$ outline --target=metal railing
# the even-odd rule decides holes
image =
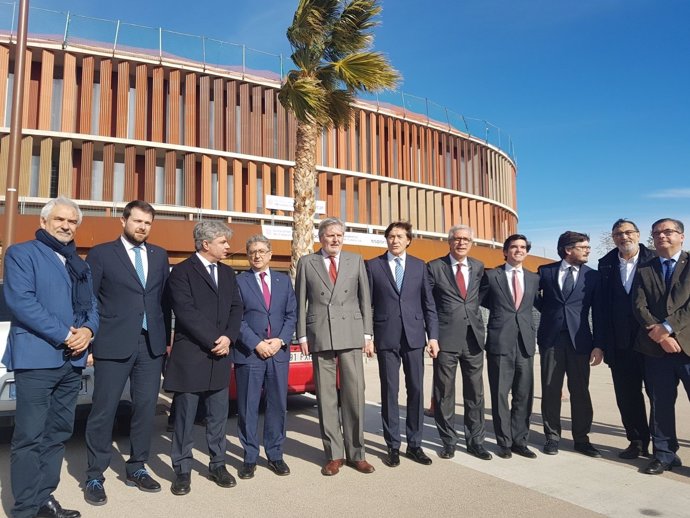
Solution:
[[[274,54],[235,43],[153,27],[144,26],[116,20],[104,19],[30,6],[28,30],[32,38],[58,43],[64,48],[68,47],[105,49],[115,53],[128,53],[160,60],[174,60],[192,62],[205,68],[212,67],[279,82],[284,78],[286,61],[282,54]],[[451,110],[428,99],[398,91],[366,95],[360,95],[360,99],[381,108],[392,107],[396,111],[402,110],[405,118],[428,124],[433,123],[447,126],[500,149],[517,162],[514,145],[510,135],[497,126],[483,119],[469,117]],[[11,42],[15,39],[17,2],[0,2],[0,42],[5,36]],[[291,66],[291,61],[287,60],[287,66]]]

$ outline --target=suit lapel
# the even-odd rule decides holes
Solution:
[[[394,290],[398,291],[397,285],[394,277],[390,269],[388,261],[387,253],[385,253],[381,256],[379,256],[378,261],[379,265],[382,270],[384,275],[388,280],[391,284]],[[406,265],[405,271],[405,275],[408,275],[409,260]]]
[[[446,255],[443,259],[445,266],[444,270],[448,281],[454,289],[458,296],[462,299],[458,285],[455,277],[450,259],[450,255]]]
[[[218,288],[213,281],[208,270],[199,259],[195,252],[192,258],[193,266],[195,270],[204,281],[214,292],[218,293]],[[221,274],[220,269],[217,264],[218,278],[219,285],[221,281]]]
[[[679,279],[682,272],[687,266],[688,260],[688,253],[682,252],[674,269],[671,280],[671,285],[669,290],[669,294],[679,283]],[[665,286],[665,280],[664,283]]]
[[[119,259],[125,268],[130,274],[133,278],[137,284],[141,286],[141,282],[132,262],[129,256],[125,247],[120,238],[118,238],[113,242],[115,254]],[[149,261],[149,266],[151,264]]]
[[[499,269],[497,269],[497,283],[499,288],[502,292],[507,301],[514,307],[514,300],[508,282],[508,276],[505,264]]]
[[[256,273],[250,269],[243,275],[245,276],[244,281],[248,286],[250,290],[261,304],[261,305],[267,309],[264,299],[263,294],[256,280]],[[275,279],[271,279],[271,294],[273,295],[275,284]]]
[[[334,288],[327,271],[325,265],[324,256],[320,251],[314,253],[311,258],[310,261],[314,269],[326,287],[332,292]],[[342,267],[342,261],[343,257],[341,252],[341,265]]]
[[[40,250],[56,268],[67,284],[71,287],[72,282],[67,271],[66,264],[63,264],[61,260],[57,256],[56,252],[55,252],[50,248],[42,243],[38,242],[39,243],[38,250]]]

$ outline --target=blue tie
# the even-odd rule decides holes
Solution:
[[[404,271],[402,266],[400,257],[396,257],[395,260],[396,265],[395,266],[395,280],[397,288],[400,293],[402,284],[403,283]]]
[[[141,254],[141,250],[139,246],[133,248],[135,256],[135,270],[142,285],[145,288],[146,283],[143,265]],[[144,315],[142,325],[142,329],[147,330],[147,321],[146,314],[144,311]]]
[[[562,293],[564,299],[568,298],[572,292],[574,288],[574,284],[573,273],[574,268],[571,266],[566,269],[565,276],[563,280]]]
[[[664,272],[664,276],[667,289],[670,289],[674,267],[675,259],[667,259],[663,261],[665,271]]]
[[[210,275],[213,282],[213,284],[217,289],[217,280],[216,282],[215,272],[216,264],[209,264],[208,266]]]

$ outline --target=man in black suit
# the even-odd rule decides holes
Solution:
[[[378,361],[381,389],[383,431],[388,450],[384,463],[391,467],[399,466],[399,451],[401,443],[398,406],[399,372],[402,362],[407,394],[406,436],[408,445],[406,456],[419,463],[426,465],[433,463],[421,448],[423,424],[423,395],[424,349],[428,339],[430,348],[435,351],[438,347],[438,321],[427,270],[423,261],[405,253],[412,240],[412,225],[404,220],[389,224],[385,232],[388,250],[385,254],[367,261],[366,265],[371,294],[374,328],[374,340]]]
[[[175,418],[171,452],[172,463],[176,476],[170,491],[177,496],[190,493],[194,421],[199,400],[203,400],[206,407],[206,436],[210,458],[209,476],[218,486],[226,488],[235,486],[236,482],[225,466],[226,426],[228,411],[228,389],[231,372],[230,348],[238,338],[243,312],[243,305],[233,269],[220,261],[227,258],[230,249],[229,242],[232,232],[226,225],[218,221],[202,221],[194,226],[194,238],[196,253],[173,268],[166,289],[166,299],[170,301],[175,317],[174,340],[165,373],[164,390],[174,392]]]
[[[625,219],[619,219],[612,226],[612,237],[616,247],[599,260],[598,268],[602,284],[601,294],[603,307],[608,309],[602,312],[602,322],[606,339],[607,348],[604,352],[604,361],[610,366],[616,399],[627,438],[630,442],[629,446],[617,455],[624,459],[634,459],[641,455],[648,456],[648,447],[650,440],[649,422],[643,393],[644,375],[644,356],[633,349],[639,326],[632,313],[632,284],[637,267],[654,258],[655,254],[640,243],[640,232],[635,223]]]
[[[92,505],[104,505],[107,501],[104,485],[104,473],[110,464],[112,453],[112,431],[120,396],[129,378],[133,405],[130,432],[130,457],[126,464],[126,484],[147,492],[160,492],[160,484],[150,476],[145,466],[149,456],[155,411],[160,385],[162,365],[170,330],[170,314],[163,311],[162,300],[164,287],[168,277],[169,268],[167,251],[147,242],[155,215],[155,209],[146,201],[136,200],[125,205],[121,219],[123,233],[116,240],[93,247],[86,258],[92,270],[94,292],[98,301],[100,317],[100,330],[92,346],[95,379],[92,406],[85,432],[88,464],[86,474],[85,500]]]
[[[539,267],[541,298],[538,303],[541,314],[537,337],[540,352],[542,392],[542,413],[546,440],[543,450],[545,454],[554,455],[558,453],[561,430],[560,416],[563,381],[566,374],[570,394],[574,448],[578,452],[591,457],[601,457],[601,453],[590,442],[588,437],[593,419],[593,411],[589,388],[590,367],[601,363],[603,356],[603,341],[601,337],[600,310],[598,291],[600,287],[599,273],[585,265],[591,250],[588,235],[578,232],[566,231],[558,238],[557,251],[562,260]],[[594,336],[589,324],[590,310],[592,314]]]
[[[527,458],[536,458],[536,454],[527,447],[532,409],[534,384],[533,364],[536,342],[533,313],[534,305],[538,297],[539,275],[522,268],[531,246],[525,235],[515,234],[507,238],[503,246],[503,253],[506,260],[506,265],[485,272],[480,290],[483,295],[482,305],[489,310],[486,345],[489,383],[491,393],[493,422],[498,445],[498,455],[502,458],[511,458],[513,452]],[[509,393],[513,393],[510,406],[508,399]]]
[[[654,450],[653,458],[643,470],[644,474],[657,475],[682,465],[676,453],[679,448],[675,422],[675,406],[679,381],[683,384],[686,393],[690,399],[690,318],[688,311],[690,304],[690,255],[682,250],[684,239],[684,225],[680,220],[664,218],[652,224],[652,236],[659,259],[653,259],[638,267],[633,283],[633,313],[640,325],[634,349],[644,354],[645,372],[645,381],[651,404],[651,431]]]
[[[455,382],[458,362],[462,372],[464,407],[464,429],[468,453],[484,460],[490,460],[493,456],[484,448],[485,430],[483,380],[484,327],[480,310],[480,285],[484,270],[484,264],[468,256],[473,240],[473,230],[464,224],[451,227],[448,236],[450,254],[432,261],[427,265],[439,322],[438,352],[430,343],[430,353],[434,360],[433,390],[435,419],[443,445],[439,457],[446,459],[453,458],[458,437],[455,427]]]

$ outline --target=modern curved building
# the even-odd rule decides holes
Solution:
[[[107,46],[91,42],[71,43],[31,34],[28,41],[19,196],[21,214],[16,239],[29,239],[35,229],[37,209],[49,198],[62,194],[78,200],[88,217],[77,238],[82,249],[115,237],[119,230],[118,209],[131,199],[142,198],[155,204],[160,213],[151,239],[172,251],[172,258],[186,256],[192,248],[191,226],[198,218],[221,218],[229,221],[239,239],[233,240],[239,254],[244,251],[244,237],[263,230],[276,240],[276,260],[288,264],[290,213],[285,204],[291,196],[296,122],[278,102],[279,77],[201,63],[136,48]],[[474,227],[481,257],[495,263],[503,259],[496,249],[517,228],[516,165],[509,155],[497,147],[441,123],[401,109],[359,101],[350,128],[324,131],[318,144],[318,179],[315,198],[325,203],[324,214],[343,218],[365,257],[382,253],[375,245],[389,222],[400,219],[409,219],[416,231],[413,253],[428,259],[448,252],[444,239],[450,225],[461,222]],[[0,192],[5,193],[14,62],[14,44],[9,34],[0,40]]]

